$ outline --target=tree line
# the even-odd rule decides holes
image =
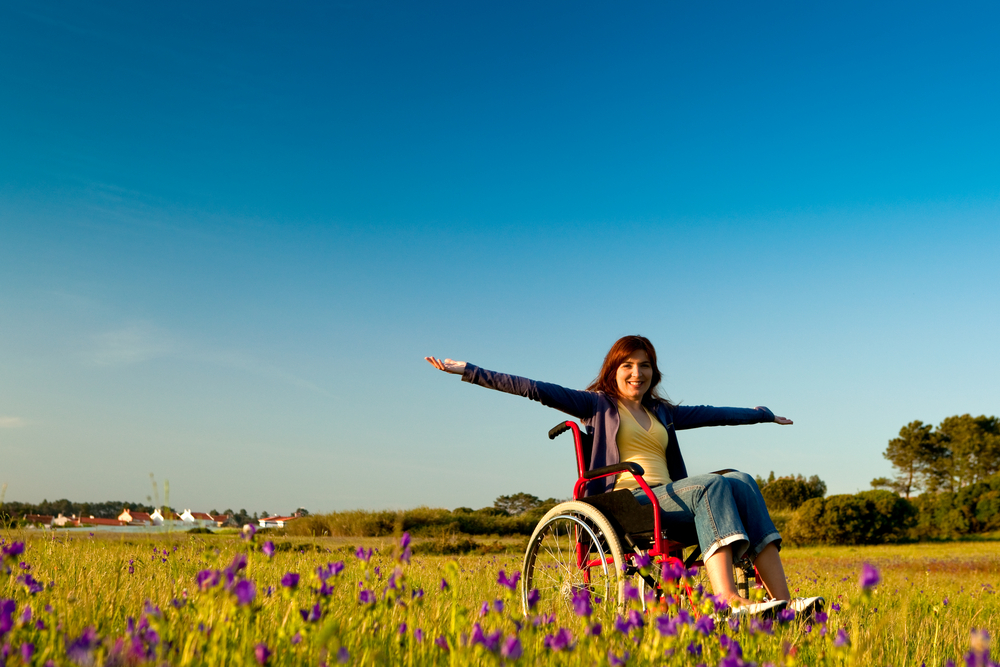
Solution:
[[[1000,420],[994,416],[973,416],[966,414],[945,418],[937,427],[915,420],[900,429],[899,436],[890,440],[883,456],[892,463],[895,473],[893,478],[879,477],[871,481],[872,487],[889,489],[909,499],[914,492],[922,490],[929,493],[947,492],[952,493],[984,481],[1000,471]]]

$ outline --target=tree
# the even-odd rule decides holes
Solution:
[[[508,496],[501,496],[496,499],[494,504],[494,508],[502,511],[512,516],[516,516],[542,505],[543,501],[533,495],[525,493],[518,493]]]
[[[303,517],[309,516],[309,512],[306,508],[302,507],[300,507],[296,509],[296,510],[293,514]]]
[[[776,510],[789,509],[794,510],[811,498],[822,498],[826,492],[826,485],[818,476],[814,475],[807,480],[801,475],[790,476],[773,479],[773,472],[772,479],[762,487],[761,492],[769,509]]]
[[[936,439],[932,434],[932,426],[924,424],[920,421],[914,421],[901,428],[898,437],[889,441],[887,448],[883,454],[884,458],[890,461],[897,472],[894,480],[880,485],[888,487],[909,499],[911,492],[923,486],[935,487],[934,462],[939,459],[941,452]],[[872,482],[873,486],[884,477]]]
[[[968,414],[945,418],[937,428],[938,439],[941,447],[947,450],[948,457],[942,457],[937,468],[938,475],[949,490],[956,490],[982,480],[994,473],[1000,468],[1000,425],[996,417],[981,416],[974,418]]]

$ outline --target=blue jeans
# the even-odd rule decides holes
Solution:
[[[752,562],[767,545],[775,541],[779,549],[781,538],[769,516],[765,502],[754,479],[745,473],[733,472],[722,475],[709,474],[689,477],[676,482],[650,487],[660,503],[662,527],[669,539],[687,544],[699,543],[704,561],[725,545],[732,545],[734,561],[747,554]],[[640,488],[634,492],[640,504],[649,504],[649,499]]]

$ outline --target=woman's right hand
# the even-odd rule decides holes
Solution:
[[[463,361],[455,361],[451,359],[445,359],[443,360],[428,356],[424,359],[436,368],[443,371],[454,374],[463,374],[467,363]]]

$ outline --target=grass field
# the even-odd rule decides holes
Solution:
[[[1000,629],[1000,541],[984,541],[873,547],[783,549],[793,595],[825,595],[829,604],[827,619],[768,624],[715,622],[672,607],[643,613],[595,604],[590,616],[522,614],[519,594],[497,582],[500,571],[512,578],[520,567],[520,553],[452,557],[415,555],[389,539],[273,538],[274,552],[260,536],[250,544],[236,536],[178,534],[150,536],[14,531],[2,534],[6,574],[0,574],[0,665],[201,664],[221,665],[420,664],[648,664],[903,665],[986,664],[987,635],[995,637]],[[864,562],[877,568],[882,581],[864,592],[858,582]],[[698,604],[710,610],[710,598]]]

